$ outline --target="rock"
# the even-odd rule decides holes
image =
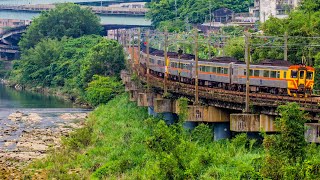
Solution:
[[[31,123],[40,122],[41,118],[42,119],[38,114],[34,113],[30,113],[26,116],[23,116],[22,119],[22,121],[25,121]]]
[[[42,119],[37,113],[33,113],[25,114],[21,112],[17,111],[18,112],[13,113],[8,116],[8,119],[12,121],[25,121],[23,122],[33,123],[38,122]]]
[[[21,112],[17,111],[16,112],[9,115],[8,118],[9,120],[14,121],[20,121],[24,115],[25,116],[27,115]]]
[[[58,117],[64,120],[79,120],[86,119],[87,117],[87,113],[72,113],[74,114],[70,113],[66,113],[62,114]]]
[[[17,84],[13,87],[17,90],[22,90],[23,89],[21,85],[19,84]]]

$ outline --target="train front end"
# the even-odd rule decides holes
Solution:
[[[288,88],[288,93],[290,96],[301,97],[306,97],[311,95],[313,90],[314,82],[315,71],[313,67],[308,66],[304,65],[294,65],[289,67],[287,74]]]

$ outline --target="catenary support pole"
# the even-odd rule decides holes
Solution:
[[[250,71],[250,41],[249,37],[250,39],[250,34],[247,32],[245,32],[245,53],[246,69],[246,97],[245,112],[248,113],[250,112],[249,105],[250,101],[249,94],[250,89],[249,85],[250,79],[249,81]]]

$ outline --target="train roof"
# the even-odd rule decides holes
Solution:
[[[261,62],[252,64],[253,65],[273,66],[282,67],[289,67],[293,65],[289,61],[270,59],[266,59],[262,61]],[[233,57],[229,57],[225,56],[226,57],[213,57],[213,58],[208,60],[204,59],[199,59],[199,61],[206,62],[229,63],[240,64],[245,64],[245,62],[243,61],[237,60],[237,59]],[[164,56],[164,51],[153,48],[150,47],[149,50],[150,55],[159,56]],[[192,54],[182,54],[181,57],[181,59],[186,60],[190,60],[195,59],[195,56]],[[167,52],[167,56],[170,58],[178,58],[178,53],[176,52]],[[141,49],[145,54],[146,52],[146,47],[147,46],[143,45],[142,44]]]
[[[256,64],[257,65],[262,65],[273,66],[277,66],[288,67],[292,65],[293,64],[288,61],[280,60],[266,59],[262,61],[261,62]]]

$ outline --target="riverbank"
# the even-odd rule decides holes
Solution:
[[[7,118],[0,118],[0,168],[0,179],[22,179],[23,175],[22,170],[31,162],[36,159],[41,159],[45,157],[48,152],[61,146],[61,138],[69,135],[69,133],[84,126],[87,113],[85,110],[77,109],[42,109],[40,112],[39,109],[19,109],[19,111],[12,111],[7,113]]]
[[[192,132],[183,130],[179,124],[168,126],[162,120],[149,117],[146,108],[137,107],[135,103],[129,102],[127,93],[115,98],[105,105],[101,105],[92,112],[85,127],[77,130],[75,133],[64,140],[64,145],[40,161],[36,161],[28,167],[28,178],[38,174],[45,175],[44,179],[171,179],[202,179],[221,179],[225,178],[232,179],[236,179],[240,177],[249,177],[257,174],[255,166],[262,161],[263,151],[259,148],[253,147],[255,141],[249,142],[245,135],[239,136],[235,140],[229,141],[212,142],[212,134],[210,129],[206,125],[201,125]],[[249,147],[245,146],[248,143],[252,145]]]

